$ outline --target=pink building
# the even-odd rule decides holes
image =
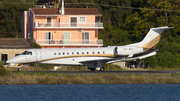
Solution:
[[[103,41],[102,39],[98,39],[98,29],[104,29],[103,24],[101,21],[101,17],[102,15],[97,8],[64,8],[63,5],[61,9],[53,8],[31,8],[27,11],[24,11],[23,16],[23,22],[22,26],[23,36],[29,43],[35,42],[41,45],[42,48],[64,48],[83,47],[102,47],[103,45]]]

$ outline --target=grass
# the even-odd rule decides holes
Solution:
[[[34,66],[30,66],[26,67],[28,66],[23,66],[21,67],[23,71],[54,71],[53,67],[55,66],[53,65],[32,65]],[[91,71],[89,70],[88,70],[86,66],[61,66],[59,67],[63,67],[62,68],[55,70],[58,71]],[[119,66],[111,64],[106,64],[108,65],[104,65],[106,71],[122,71],[123,69]],[[17,71],[17,66],[16,68],[7,66],[6,69],[6,70],[11,71]]]
[[[160,66],[156,67],[147,69],[150,70],[155,71],[153,70],[158,71],[180,71],[180,67],[168,68],[170,67],[163,67]]]
[[[47,74],[44,72],[39,73],[35,74],[31,73],[26,73],[20,72],[16,74],[15,74],[10,73],[10,74],[4,76],[0,76],[0,84],[155,84],[176,83],[180,83],[180,75],[179,73],[173,74],[163,74],[159,75],[143,74],[99,74],[101,73],[92,75],[88,74],[78,74],[80,73],[74,74],[67,74],[65,73],[60,75],[60,74],[55,73]]]
[[[111,64],[106,64],[105,66],[104,64],[105,70],[106,71],[121,71],[134,70],[143,71],[141,70],[145,71],[143,70],[148,71],[146,70],[153,71],[180,71],[180,67],[172,68],[164,67],[160,67],[159,65],[159,67],[144,69],[126,69],[122,68],[119,66]],[[45,66],[47,65],[42,66],[36,65],[38,66],[27,66],[29,67],[25,66],[23,68],[23,66],[21,67],[23,71],[55,71],[53,67],[55,66],[53,65],[49,65]],[[55,70],[58,71],[91,71],[89,70],[88,70],[86,66],[61,66],[59,67],[63,67],[62,68]],[[5,69],[9,71],[17,71],[17,66],[16,68],[7,66]]]

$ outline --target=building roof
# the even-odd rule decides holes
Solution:
[[[65,15],[102,15],[97,8],[65,8]],[[60,14],[59,11],[59,9],[57,8],[31,8],[34,13],[34,14],[41,15],[56,15]]]
[[[15,48],[20,49],[26,49],[27,47],[27,49],[30,48],[31,48],[28,42],[26,42],[28,41],[23,38],[0,38],[0,48],[6,49],[4,48],[13,49],[17,49]]]

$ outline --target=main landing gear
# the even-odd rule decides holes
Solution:
[[[100,67],[102,68],[97,67],[98,70],[100,71],[104,71],[106,69],[104,67]],[[95,71],[97,69],[95,68],[90,68],[91,71]]]
[[[97,61],[97,64],[95,61],[94,65],[88,66],[88,70],[89,69],[92,71],[99,70],[100,71],[104,71],[106,69],[102,66],[102,62],[101,61]]]
[[[101,67],[99,71],[104,71],[106,69],[103,67]]]
[[[91,71],[95,71],[96,68],[90,68]]]

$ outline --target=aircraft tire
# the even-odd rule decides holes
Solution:
[[[22,70],[19,66],[18,71],[22,71]]]
[[[103,66],[102,69],[101,67],[99,71],[104,71],[105,69]]]
[[[91,71],[95,71],[95,68],[90,68]]]

